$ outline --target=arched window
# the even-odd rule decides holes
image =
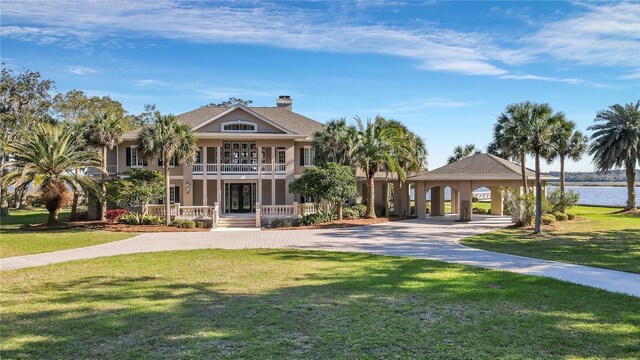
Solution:
[[[255,123],[243,121],[234,121],[232,122],[227,122],[222,124],[222,132],[257,132],[257,127]]]

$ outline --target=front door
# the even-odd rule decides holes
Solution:
[[[247,183],[245,184],[229,184],[230,198],[230,212],[235,213],[252,212],[252,184]]]

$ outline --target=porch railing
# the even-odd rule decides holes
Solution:
[[[192,220],[211,220],[214,227],[217,225],[219,217],[219,210],[218,203],[215,203],[214,206],[182,206],[178,203],[170,205],[170,214],[171,218],[176,218]],[[157,216],[164,217],[166,213],[166,209],[165,205],[147,205],[147,214]]]
[[[220,174],[258,174],[258,164],[220,164]],[[208,175],[215,175],[218,170],[218,164],[196,164],[192,164],[192,172],[197,175],[203,174],[205,167]],[[275,174],[284,174],[286,171],[286,164],[262,164],[261,167],[262,173],[266,174],[270,174],[275,170]]]
[[[297,205],[262,205],[262,209],[261,215],[267,217],[276,217],[297,216]]]

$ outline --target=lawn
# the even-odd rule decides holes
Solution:
[[[568,211],[577,214],[577,221],[556,222],[557,230],[548,231],[543,237],[532,236],[530,230],[506,229],[474,236],[461,240],[463,244],[474,247],[492,251],[545,259],[612,269],[636,273],[640,273],[640,216],[627,214],[614,214],[620,209],[601,207],[578,206]]]
[[[2,358],[102,358],[127,359],[150,358],[461,358],[636,358],[640,351],[640,303],[637,298],[549,279],[423,260],[348,253],[259,250],[199,250],[140,254],[79,261],[2,273],[2,313],[0,350]]]
[[[39,231],[23,231],[18,229],[21,224],[36,224],[46,222],[47,218],[47,211],[43,209],[30,209],[28,210],[10,210],[10,216],[0,217],[0,258],[61,250],[100,244],[128,238],[135,235],[130,233],[121,233],[80,229],[73,230]],[[59,218],[63,219],[68,216],[69,210],[63,210]]]

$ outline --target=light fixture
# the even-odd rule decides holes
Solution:
[[[185,186],[185,190],[188,195],[190,192],[190,183],[188,182],[186,182]]]

